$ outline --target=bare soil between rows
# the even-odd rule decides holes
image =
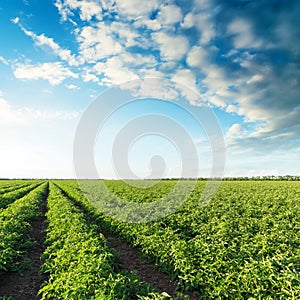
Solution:
[[[46,211],[46,199],[44,199],[41,208],[39,217],[32,222],[32,230],[29,234],[30,238],[34,240],[34,244],[29,248],[27,256],[31,260],[30,268],[22,272],[22,274],[15,272],[6,272],[1,276],[0,283],[0,297],[7,296],[12,300],[36,300],[41,298],[37,294],[43,282],[47,281],[47,275],[41,273],[40,270],[42,263],[40,258],[46,247],[44,241],[45,241],[46,219],[45,215]]]
[[[141,255],[137,249],[133,248],[127,243],[123,241],[116,235],[110,232],[102,232],[105,237],[107,241],[108,246],[116,251],[117,257],[122,269],[125,270],[136,272],[137,276],[143,281],[151,284],[159,293],[166,292],[171,296],[179,299],[177,295],[177,287],[176,283],[169,279],[167,275],[156,268],[145,258],[141,256]],[[195,300],[199,299],[191,292],[186,291],[182,294],[188,295],[190,300]]]

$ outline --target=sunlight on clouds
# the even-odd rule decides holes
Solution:
[[[172,1],[167,3],[159,0],[149,1],[134,0],[130,1],[56,0],[55,5],[64,21],[70,21],[65,29],[70,31],[75,45],[71,50],[62,48],[56,41],[45,33],[39,35],[21,25],[18,17],[10,21],[18,25],[27,36],[31,37],[36,46],[50,50],[63,62],[21,64],[14,62],[12,66],[15,77],[19,79],[45,79],[52,85],[62,84],[66,78],[77,79],[89,84],[108,86],[139,78],[158,77],[173,81],[173,86],[166,89],[158,85],[156,89],[170,100],[175,96],[185,96],[192,105],[208,105],[219,108],[232,117],[239,116],[257,135],[247,131],[250,138],[267,137],[292,132],[292,136],[299,136],[299,82],[300,70],[298,60],[300,53],[298,44],[300,30],[297,24],[300,11],[300,4],[286,5],[278,2],[278,12],[270,14],[271,5],[264,1],[253,2],[241,1],[237,7],[229,1],[214,0]],[[176,87],[175,81],[183,84],[200,94],[198,99],[194,94]],[[76,82],[72,85],[65,85],[71,90],[82,83]],[[0,58],[3,64],[11,64],[7,58]],[[68,64],[72,69],[65,67],[64,63]],[[140,93],[146,93],[141,86]],[[237,126],[231,129],[231,135]]]
[[[93,67],[94,71],[99,75],[103,75],[105,77],[100,81],[105,85],[118,84],[131,80],[138,79],[138,76],[133,72],[125,68],[122,62],[119,57],[113,57],[109,59],[104,63],[100,62],[99,62]]]
[[[181,21],[182,19],[182,15],[181,10],[178,6],[174,5],[166,5],[161,8],[158,14],[157,19],[158,22],[163,25],[173,25],[173,24]]]
[[[69,69],[65,67],[59,62],[54,62],[52,63],[46,63],[34,65],[26,64],[17,64],[14,70],[14,74],[16,78],[20,79],[31,80],[36,80],[41,79],[46,80],[52,85],[57,85],[61,83],[68,78],[78,78],[78,75],[74,73]]]
[[[63,20],[67,20],[69,16],[73,16],[72,10],[79,10],[80,17],[82,20],[89,21],[95,16],[101,17],[101,8],[100,3],[99,3],[95,1],[91,1],[69,0],[63,1],[59,0],[56,0],[55,5],[59,11],[63,18]]]
[[[37,46],[41,47],[45,46],[50,48],[56,55],[62,59],[62,60],[67,61],[70,66],[79,66],[79,65],[84,63],[84,60],[81,58],[71,54],[71,51],[66,49],[62,49],[52,38],[47,37],[43,34],[39,35],[37,35],[33,32],[26,29],[21,25],[20,26],[21,28],[24,33],[28,36],[32,38]]]
[[[183,57],[187,52],[189,48],[189,44],[187,39],[185,36],[175,35],[172,36],[163,32],[156,32],[152,34],[152,36],[153,40],[157,43],[159,51],[160,51],[162,58],[163,59],[168,61],[169,60],[179,60],[183,58]]]
[[[122,47],[119,42],[114,39],[111,35],[108,27],[104,25],[98,24],[97,28],[89,26],[83,27],[83,28],[78,37],[78,40],[80,44],[80,53],[84,59],[88,62],[97,62],[97,61],[112,55],[116,55],[122,51]]]
[[[200,70],[208,63],[207,60],[209,56],[207,52],[203,47],[197,46],[193,46],[189,52],[187,56],[187,62],[190,67],[198,68]]]
[[[145,16],[151,13],[151,12],[159,7],[159,4],[163,1],[155,0],[147,1],[133,0],[127,1],[121,0],[117,0],[115,1],[116,5],[116,9],[120,15],[123,15],[127,17],[134,17]]]

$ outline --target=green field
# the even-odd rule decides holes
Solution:
[[[105,181],[106,190],[98,186],[98,181],[82,181],[83,193],[75,180],[37,181],[20,181],[1,180],[0,185],[0,291],[2,279],[13,272],[23,273],[31,265],[27,254],[34,243],[30,237],[33,222],[41,213],[42,204],[47,205],[45,214],[47,227],[45,234],[45,248],[41,257],[42,263],[41,272],[46,278],[39,288],[39,294],[42,299],[170,299],[166,292],[156,290],[156,286],[143,281],[133,272],[120,268],[116,251],[102,233],[112,233],[116,237],[136,249],[154,266],[165,273],[177,286],[177,295],[173,295],[171,299],[188,299],[189,295],[184,295],[184,291],[190,291],[195,299],[300,299],[300,182],[275,180],[263,181],[256,180],[234,181],[223,181],[213,199],[204,206],[199,202],[207,181],[198,181],[194,190],[183,204],[175,212],[155,222],[141,223],[127,223],[108,216],[104,211],[113,211],[129,219],[133,211],[122,210],[122,199],[134,203],[153,203],[173,190],[177,180],[164,180],[151,187],[145,188],[145,182],[135,183],[135,187],[120,181]],[[182,195],[179,189],[178,198]]]

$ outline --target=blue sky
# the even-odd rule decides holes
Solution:
[[[190,106],[190,110],[203,106],[210,107],[216,115],[222,129],[226,150],[225,176],[244,176],[300,174],[299,152],[300,88],[300,2],[289,0],[250,1],[246,0],[143,1],[137,0],[126,1],[74,0],[14,0],[0,2],[0,166],[0,177],[74,177],[73,156],[73,141],[80,117],[94,99],[113,86],[128,81],[152,77],[164,79],[171,83],[171,88],[164,92],[166,102],[143,100],[119,111],[107,119],[107,123],[99,134],[95,147],[95,158],[101,177],[112,178],[117,177],[111,161],[111,154],[115,135],[131,120],[147,113],[158,113],[177,121],[189,132],[197,148],[199,159],[199,176],[210,176],[212,155],[204,130],[171,102],[184,99]],[[132,169],[139,177],[147,177],[151,171],[149,164],[152,156],[159,155],[165,158],[165,176],[180,176],[180,156],[174,145],[166,139],[153,134],[137,140],[129,151],[128,160]],[[182,85],[199,94],[197,98],[181,89]],[[157,90],[165,88],[158,85]]]

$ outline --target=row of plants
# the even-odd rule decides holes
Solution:
[[[49,279],[40,290],[41,299],[103,299],[107,300],[112,299],[169,299],[166,294],[160,294],[154,291],[151,286],[140,281],[134,274],[121,272],[117,269],[116,264],[115,257],[112,250],[108,248],[106,241],[103,235],[98,233],[98,229],[96,225],[89,223],[84,213],[63,193],[61,189],[54,184],[50,182],[50,191],[48,199],[48,210],[46,214],[48,225],[46,239],[47,247],[43,255],[44,262],[41,270],[49,275]]]
[[[14,180],[10,181],[5,184],[5,182],[4,181],[1,185],[0,183],[0,195],[4,194],[8,192],[13,191],[19,188],[24,187],[31,184],[33,182],[29,181],[23,181],[17,180]],[[0,182],[1,184],[1,180]]]
[[[205,182],[198,182],[194,191],[183,205],[174,213],[156,222],[141,224],[126,223],[109,217],[94,208],[96,202],[115,203],[109,199],[109,193],[97,190],[97,196],[93,191],[92,185],[97,183],[87,182],[88,188],[84,189],[89,201],[84,196],[74,180],[58,183],[67,193],[92,213],[97,215],[99,223],[122,236],[134,246],[139,248],[146,256],[150,258],[163,270],[178,281],[184,288],[192,290],[197,293],[199,299],[242,299],[246,298],[265,299],[300,299],[300,186],[298,182],[270,182],[248,181],[223,182],[216,196],[205,206],[199,205],[199,200],[204,189]],[[105,183],[111,191],[118,192],[118,196],[129,201],[135,201],[140,202],[143,197],[148,201],[149,189],[140,189],[138,194],[140,199],[136,199],[137,188],[124,187],[124,182],[110,181]],[[123,208],[115,207],[116,211]],[[106,207],[102,204],[97,207]]]
[[[43,182],[37,181],[32,182],[32,183],[19,186],[15,187],[14,184],[12,187],[13,189],[6,192],[7,193],[1,194],[0,195],[0,210],[5,208],[12,203],[18,199],[21,198],[33,190]]]
[[[17,200],[5,209],[0,210],[0,273],[6,271],[19,271],[23,269],[26,264],[27,266],[26,252],[28,248],[32,243],[29,237],[29,233],[31,229],[31,223],[35,218],[39,216],[40,211],[40,207],[48,192],[48,183],[43,183],[28,193],[23,197]]]

